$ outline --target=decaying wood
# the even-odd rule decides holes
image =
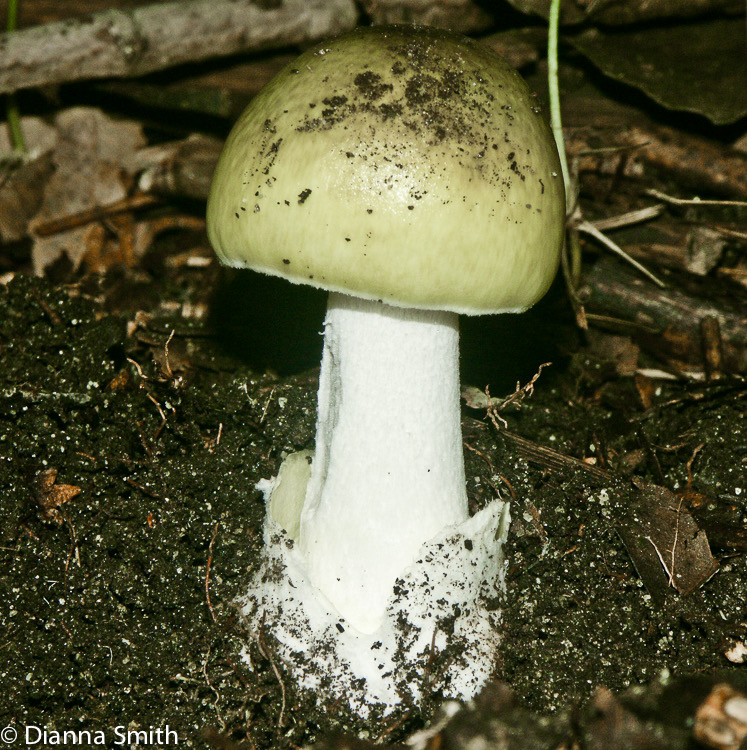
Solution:
[[[630,128],[627,132],[620,134],[619,142],[621,146],[627,146],[634,160],[639,157],[652,167],[662,170],[678,179],[681,184],[699,192],[706,191],[747,201],[747,155],[722,147],[702,138],[661,126],[643,128]]]
[[[745,10],[741,0],[659,0],[653,3],[648,0],[595,0],[589,2],[583,0],[578,5],[585,6],[587,16],[595,22],[613,25],[622,25],[663,18],[690,18],[712,13],[722,12],[736,14]]]
[[[610,237],[621,245],[627,254],[646,265],[659,265],[684,271],[700,276],[714,272],[728,276],[731,269],[724,261],[724,253],[730,241],[730,228],[720,224],[708,223],[707,213],[703,212],[703,224],[694,224],[689,220],[679,219],[666,215],[640,225],[627,227],[610,233]]]
[[[38,86],[84,79],[118,76],[133,77],[185,63],[250,51],[301,44],[338,33],[354,27],[358,15],[353,0],[285,0],[281,3],[258,3],[253,0],[235,0],[231,2],[216,2],[212,0],[186,0],[127,10],[114,9],[95,14],[87,19],[75,19],[0,35],[0,93]]]
[[[373,22],[377,24],[396,23],[414,23],[444,28],[465,33],[470,33],[482,30],[490,26],[494,21],[493,17],[477,3],[472,0],[363,0],[362,5]]]
[[[581,172],[591,172],[639,179],[656,174],[665,174],[695,195],[711,194],[738,200],[747,200],[747,154],[703,137],[675,130],[653,122],[639,109],[621,104],[601,95],[591,95],[587,93],[583,95],[567,95],[563,101],[565,139],[569,156]]]
[[[701,371],[714,366],[714,361],[704,362],[704,350],[712,351],[712,341],[704,343],[701,325],[709,318],[706,329],[711,331],[717,322],[720,336],[718,363],[719,373],[747,374],[747,292],[741,287],[727,280],[670,273],[663,274],[668,287],[659,289],[616,260],[605,257],[596,262],[585,277],[583,292],[586,298],[586,309],[590,323],[610,329],[626,331],[645,349],[658,358],[668,360],[672,366],[685,369],[693,367]]]
[[[108,80],[94,85],[96,89],[125,101],[155,109],[197,113],[227,119],[233,123],[251,100],[284,66],[297,58],[297,53],[282,53],[247,61],[242,60],[229,66],[224,65],[214,66],[207,72],[201,71],[195,76],[191,68],[189,74],[179,79],[157,84],[139,79],[123,80]]]
[[[216,139],[200,135],[193,135],[181,141],[149,148],[139,152],[139,162],[145,167],[138,182],[142,191],[151,191],[160,195],[186,197],[197,200],[207,200],[212,176],[222,148],[222,143]]]

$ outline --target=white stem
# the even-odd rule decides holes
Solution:
[[[315,454],[301,518],[299,543],[313,584],[329,599],[346,622],[365,634],[374,632],[381,623],[396,580],[414,562],[421,545],[446,528],[468,518],[460,419],[458,356],[458,316],[452,313],[404,309],[338,294],[330,294],[326,320],[318,399],[319,408]]]

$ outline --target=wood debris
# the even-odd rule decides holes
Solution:
[[[715,750],[740,750],[747,741],[747,694],[738,691],[724,683],[714,686],[704,702],[697,709],[693,731],[693,736],[703,747]]]
[[[253,50],[291,46],[338,34],[353,27],[358,17],[353,0],[286,0],[282,3],[258,3],[253,0],[238,0],[228,3],[217,3],[212,0],[188,0],[184,2],[159,3],[129,10],[111,9],[99,12],[88,18],[67,20],[0,35],[0,46],[3,50],[0,66],[0,94],[50,84],[86,79],[120,76],[132,77],[181,64]]]
[[[604,328],[630,334],[639,345],[660,359],[664,359],[677,372],[710,370],[712,378],[717,373],[747,374],[747,290],[727,280],[670,273],[664,276],[668,288],[659,289],[614,259],[602,258],[586,273],[583,292],[589,321]],[[703,320],[711,320],[703,333]],[[718,325],[718,332],[714,328],[714,320]]]

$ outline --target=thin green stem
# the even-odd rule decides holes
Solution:
[[[18,154],[25,154],[26,148],[21,122],[21,118],[15,94],[11,93],[7,95],[6,104],[6,112],[7,124],[10,140],[14,151]],[[10,33],[16,30],[17,26],[18,10],[18,6],[19,0],[8,0],[8,4],[6,30]]]
[[[563,135],[560,105],[560,99],[558,75],[558,46],[559,30],[560,0],[551,0],[549,17],[548,42],[548,82],[550,105],[551,126],[560,159],[562,174],[565,186],[567,206],[570,210],[572,199],[572,191]]]
[[[17,27],[18,9],[18,0],[8,0],[7,20],[6,29],[9,33],[15,31]]]

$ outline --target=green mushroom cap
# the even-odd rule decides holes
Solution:
[[[278,74],[252,101],[232,129],[215,172],[207,210],[208,234],[218,256],[225,264],[250,268],[295,282],[406,307],[478,314],[525,310],[543,296],[556,273],[565,220],[564,186],[553,136],[523,78],[497,54],[474,40],[436,29],[408,26],[363,28],[311,48]]]

